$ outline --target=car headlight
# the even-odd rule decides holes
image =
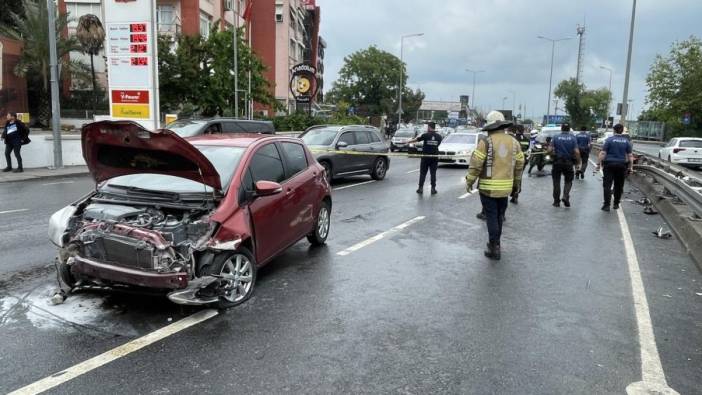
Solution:
[[[77,206],[68,206],[56,212],[50,217],[48,231],[49,240],[58,247],[63,247],[63,236],[65,233],[71,219],[77,210]]]

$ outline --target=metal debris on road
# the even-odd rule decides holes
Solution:
[[[672,234],[668,230],[664,230],[663,226],[660,226],[657,231],[653,232],[652,232],[657,238],[664,239],[668,239],[672,238]]]

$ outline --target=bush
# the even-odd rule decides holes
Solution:
[[[311,127],[316,125],[333,124],[338,125],[367,124],[367,120],[357,116],[340,116],[336,115],[329,118],[311,116],[306,113],[299,112],[286,116],[281,116],[273,118],[272,120],[277,131],[303,131]]]

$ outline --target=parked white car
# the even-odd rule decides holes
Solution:
[[[702,138],[680,137],[682,138],[674,138],[669,141],[668,144],[659,150],[658,157],[673,163],[684,165],[696,166],[698,167],[702,166]]]
[[[457,132],[451,134],[444,139],[443,140],[439,147],[439,162],[444,163],[468,165],[470,161],[470,157],[477,146],[479,135],[478,133],[469,133]]]

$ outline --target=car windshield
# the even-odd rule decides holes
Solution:
[[[443,143],[458,144],[465,144],[469,145],[471,144],[475,144],[478,135],[472,134],[451,134],[444,139]]]
[[[192,193],[203,192],[212,193],[213,189],[199,182],[174,176],[158,174],[143,173],[141,174],[133,174],[113,178],[104,183],[102,188],[113,186],[135,187],[148,190],[184,193]],[[213,165],[220,177],[222,185],[224,191],[226,191],[231,181],[233,175],[240,161],[245,149],[241,147],[231,147],[198,145],[194,145]]]
[[[177,134],[181,137],[190,137],[198,135],[202,128],[206,123],[205,121],[191,120],[177,120],[166,125],[166,129],[171,130]]]
[[[395,137],[414,137],[416,132],[412,129],[400,129],[395,133]]]
[[[702,140],[681,140],[679,144],[680,147],[689,148],[702,148]]]
[[[328,146],[332,144],[339,130],[332,128],[325,128],[323,129],[315,129],[308,131],[301,136],[301,140],[302,139],[306,145],[311,145]]]

